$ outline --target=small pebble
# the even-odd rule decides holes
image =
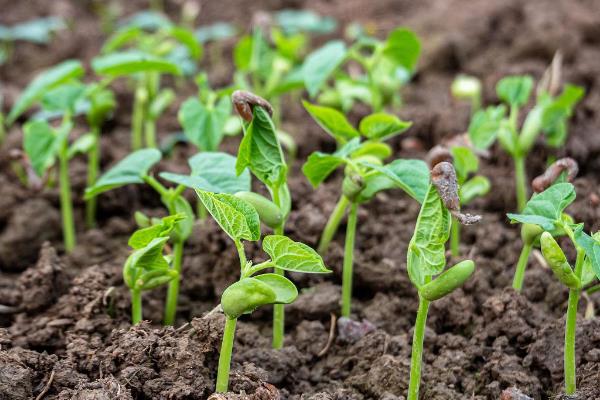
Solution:
[[[372,323],[367,320],[357,321],[351,319],[346,317],[342,317],[337,320],[338,335],[339,339],[345,342],[350,343],[354,343],[356,342],[369,333],[374,331],[376,328]]]

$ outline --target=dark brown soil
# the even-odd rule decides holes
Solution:
[[[163,290],[144,296],[144,316],[152,321],[132,328],[129,323],[129,294],[121,279],[121,267],[128,253],[127,236],[136,228],[132,216],[135,209],[161,216],[160,200],[147,188],[129,187],[111,192],[100,199],[100,228],[86,231],[83,224],[84,160],[75,160],[71,171],[75,193],[79,244],[70,256],[62,252],[57,190],[33,191],[22,186],[12,169],[8,151],[21,146],[21,129],[17,123],[0,151],[0,327],[0,399],[206,399],[213,393],[223,321],[220,313],[210,313],[224,288],[236,279],[238,264],[232,244],[211,220],[198,224],[186,247],[177,328],[161,328]],[[491,0],[372,0],[232,0],[202,2],[201,24],[227,19],[246,29],[253,11],[305,6],[338,19],[343,25],[356,20],[374,27],[381,35],[399,25],[411,27],[422,37],[423,54],[418,75],[404,91],[403,117],[414,121],[414,128],[392,143],[401,157],[419,157],[442,138],[466,130],[469,108],[451,99],[448,89],[452,78],[461,71],[484,79],[486,101],[495,102],[494,83],[508,73],[529,73],[538,78],[558,48],[565,56],[565,80],[585,87],[587,95],[573,117],[568,145],[556,151],[537,146],[527,164],[530,177],[541,172],[548,155],[570,155],[581,164],[580,178],[576,182],[578,198],[569,211],[594,232],[600,228],[598,177],[600,146],[600,4],[595,0]],[[298,300],[287,308],[287,344],[280,352],[270,349],[270,310],[266,308],[239,322],[232,369],[231,388],[235,394],[215,395],[211,399],[404,400],[408,384],[412,329],[417,309],[416,294],[406,274],[406,250],[419,206],[400,192],[383,193],[360,210],[355,266],[353,319],[371,321],[374,331],[346,342],[337,337],[325,354],[320,354],[329,339],[331,315],[339,309],[343,235],[338,235],[325,260],[335,274],[322,277],[292,276],[303,290]],[[484,223],[464,230],[461,252],[473,256],[478,270],[465,287],[431,305],[425,343],[422,400],[499,399],[502,391],[513,386],[534,399],[566,398],[562,395],[562,352],[567,292],[535,259],[530,263],[522,296],[509,289],[520,246],[518,229],[507,224],[504,214],[514,208],[511,161],[497,148],[481,169],[493,182],[493,193],[469,207],[484,216]],[[49,46],[17,45],[11,61],[0,68],[0,78],[7,108],[38,70],[72,56],[88,61],[98,51],[104,37],[91,1],[6,1],[0,1],[2,24],[55,13],[73,20],[72,30],[64,32]],[[295,203],[286,231],[294,238],[314,245],[338,195],[339,176],[314,192],[301,173],[297,162],[290,176]],[[577,335],[578,399],[600,399],[600,318],[583,318],[584,307],[600,307],[600,294],[582,300]],[[107,166],[127,154],[130,98],[126,86],[117,86],[120,109],[103,136],[103,165]],[[290,104],[283,117],[285,128],[298,138],[300,160],[316,149],[331,149],[333,145],[297,104]],[[160,165],[161,170],[181,171],[193,149],[178,148],[173,157]],[[232,65],[212,65],[206,61],[212,81],[219,85],[229,80]],[[160,123],[160,134],[178,130],[175,107]],[[126,14],[145,6],[142,1],[118,2]],[[180,2],[169,1],[166,9],[176,17]],[[235,152],[236,140],[227,140],[225,149]],[[248,253],[261,256],[254,246]]]

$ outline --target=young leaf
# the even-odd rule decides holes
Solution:
[[[235,26],[229,23],[223,22],[216,22],[212,24],[200,27],[194,31],[194,35],[199,43],[206,43],[212,41],[218,41],[230,38],[236,35],[236,30]]]
[[[407,259],[407,266],[410,279],[417,287],[421,287],[425,281],[426,276],[439,274],[443,269],[446,263],[445,254],[445,244],[449,238],[451,221],[450,213],[444,206],[434,185],[430,185],[418,217],[413,236],[409,244]]]
[[[347,49],[345,45],[342,41],[331,41],[307,56],[303,65],[302,70],[305,85],[308,92],[311,97],[315,96],[331,75],[345,59],[347,54]]]
[[[575,190],[573,185],[569,183],[558,183],[550,187],[541,193],[533,195],[527,203],[521,214],[507,214],[508,218],[514,223],[528,223],[538,225],[549,232],[555,228],[555,224],[561,220],[561,215],[566,207],[572,203],[576,196]]]
[[[192,32],[185,28],[178,26],[173,25],[165,29],[165,32],[174,38],[186,48],[188,52],[192,59],[197,60],[202,56],[202,47]]]
[[[169,73],[175,75],[181,75],[181,70],[178,65],[166,59],[147,53],[135,50],[117,52],[94,58],[92,61],[92,68],[96,73],[101,75],[116,76],[129,75],[141,72],[150,72]]]
[[[162,218],[159,222],[148,227],[139,229],[134,232],[128,241],[128,245],[134,249],[140,249],[148,245],[154,239],[162,237],[168,237],[175,227],[177,222],[182,220],[186,217],[180,213]]]
[[[179,113],[179,120],[183,127],[185,133],[189,140],[202,150],[207,151],[216,151],[224,135],[224,128],[232,109],[231,103],[227,97],[223,96],[214,107],[208,107],[203,104],[196,98],[188,99],[182,106]]]
[[[487,149],[493,144],[500,130],[501,123],[506,113],[506,108],[503,104],[498,106],[490,106],[485,109],[478,110],[473,116],[469,125],[468,131],[469,137],[475,148],[480,149]]]
[[[271,273],[267,273],[252,277],[268,285],[271,289],[275,293],[276,297],[273,303],[278,304],[290,304],[297,298],[298,294],[296,286],[288,279],[281,275]]]
[[[234,194],[238,192],[251,190],[251,181],[250,172],[246,169],[238,176],[235,171],[236,157],[220,152],[201,152],[190,158],[188,162],[191,168],[191,176],[169,173],[160,173],[160,176],[165,179],[192,188],[217,193],[225,193]]]
[[[119,162],[111,169],[99,178],[97,182],[93,186],[86,189],[85,198],[88,199],[106,191],[128,184],[137,184],[144,183],[144,177],[147,175],[150,168],[160,161],[161,157],[160,151],[153,149],[142,149],[132,153]]]
[[[491,190],[491,185],[490,180],[483,176],[477,175],[470,179],[460,186],[459,191],[459,197],[462,205],[468,204],[474,199],[485,195]]]
[[[359,132],[354,128],[342,113],[335,109],[327,107],[315,105],[305,101],[302,102],[305,108],[317,123],[339,143],[344,143],[347,141],[359,136]]]
[[[272,121],[266,110],[261,107],[254,107],[253,114],[253,118],[247,129],[240,145],[236,165],[236,173],[241,174],[247,166],[255,176],[262,182],[269,187],[281,185],[285,179],[287,169],[281,148],[278,141],[276,131]]]
[[[29,159],[36,174],[41,177],[48,168],[53,165],[58,150],[56,144],[57,136],[53,128],[46,121],[32,121],[24,124],[24,134],[23,143],[25,152]]]
[[[374,140],[382,141],[406,131],[412,124],[412,122],[402,121],[396,116],[384,113],[374,113],[362,119],[359,125],[359,130],[361,134],[369,139]]]
[[[533,86],[533,79],[529,76],[510,76],[502,79],[497,83],[496,90],[498,97],[503,101],[513,106],[521,106],[527,103],[529,99]]]
[[[465,182],[469,175],[469,174],[477,171],[479,166],[479,161],[476,155],[470,148],[461,146],[455,146],[451,148],[453,160],[453,164],[455,168],[459,185]]]
[[[398,28],[390,33],[385,43],[383,54],[392,60],[397,64],[405,68],[410,71],[414,71],[420,53],[421,47],[418,37],[410,30],[403,28]]]
[[[358,201],[363,202],[371,199],[377,193],[383,190],[395,188],[399,188],[403,190],[410,196],[420,203],[424,201],[429,185],[429,169],[426,163],[422,160],[398,159],[389,164],[382,166],[370,163],[360,163],[380,173],[367,178],[365,187],[359,196]]]
[[[248,203],[232,195],[224,193],[220,194],[199,190],[195,190],[203,204],[216,221],[225,232],[229,236],[235,241],[243,239],[251,241],[255,241],[260,239],[260,225],[259,216],[256,210]]]
[[[600,279],[600,243],[598,239],[600,239],[600,234],[598,233],[594,234],[593,237],[586,234],[583,230],[583,226],[575,230],[574,233],[576,244],[584,250],[586,255],[586,259],[590,264],[593,271],[598,279]],[[583,279],[582,277],[582,282],[589,281],[589,278]]]
[[[285,236],[279,235],[269,235],[264,238],[263,243],[263,250],[268,254],[277,267],[288,271],[310,273],[326,273],[331,271],[327,269],[320,255],[310,247],[302,243],[294,241]]]
[[[84,154],[90,151],[90,150],[96,143],[96,139],[94,135],[89,133],[83,135],[77,139],[69,146],[68,151],[68,158],[70,159],[74,157],[78,154]]]
[[[74,112],[76,107],[77,102],[81,100],[85,90],[85,86],[80,83],[68,83],[56,87],[47,91],[43,96],[41,100],[42,106],[46,111],[53,112],[67,112],[69,111]]]
[[[327,154],[320,152],[315,152],[310,155],[302,168],[304,174],[312,185],[315,187],[319,186],[334,170],[346,162],[347,157],[355,151],[361,146],[359,138],[355,138],[341,147],[341,148],[332,154]]]
[[[131,288],[137,287],[138,279],[144,271],[161,270],[169,270],[169,265],[164,256],[163,253],[164,246],[168,240],[168,237],[159,237],[152,240],[145,246],[133,252],[126,261],[124,269],[124,276],[126,284]]]
[[[34,103],[39,100],[49,90],[69,80],[81,77],[84,73],[83,67],[79,61],[75,60],[67,60],[43,72],[34,79],[24,91],[13,106],[7,118],[7,124],[10,125],[24,112]]]

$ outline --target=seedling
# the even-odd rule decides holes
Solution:
[[[4,64],[11,56],[15,42],[20,41],[28,42],[40,45],[48,44],[52,38],[53,33],[57,31],[65,28],[65,24],[63,20],[57,17],[48,17],[35,19],[10,26],[0,25],[0,65]]]
[[[457,180],[459,187],[459,196],[461,207],[470,204],[475,198],[483,196],[487,194],[491,187],[489,179],[481,175],[475,175],[479,168],[479,158],[468,142],[464,138],[462,134],[448,141],[448,148],[441,146],[437,146],[431,149],[428,155],[429,165],[434,166],[443,160],[452,163],[455,169]],[[453,218],[452,223],[450,241],[450,249],[453,257],[459,256],[460,238],[460,223]]]
[[[559,96],[556,72],[553,77],[545,76],[538,85],[537,89],[536,104],[527,115],[521,128],[518,128],[519,115],[520,109],[528,103],[533,86],[533,79],[529,76],[511,76],[501,79],[496,86],[496,91],[499,98],[505,105],[493,106],[480,110],[474,114],[469,127],[469,135],[476,148],[484,149],[490,146],[497,138],[503,148],[513,159],[515,167],[515,179],[517,203],[518,210],[523,210],[527,200],[527,183],[525,161],[534,144],[542,132],[545,134],[546,142],[550,147],[560,147],[565,143],[567,136],[567,122],[573,112],[574,107],[584,94],[583,88],[572,85],[566,85]],[[549,71],[556,71],[556,58]],[[506,116],[506,105],[510,111]]]
[[[563,158],[552,164],[544,173],[533,180],[532,185],[533,190],[536,194],[542,192],[555,183],[570,182],[575,178],[578,172],[578,166],[575,160],[568,158]],[[518,291],[521,291],[524,280],[525,272],[531,251],[535,247],[539,247],[540,236],[543,232],[542,228],[534,224],[524,223],[521,228],[521,238],[523,245],[518,261],[513,281],[513,288]],[[567,213],[562,213],[561,217],[564,223],[573,223],[572,219]],[[550,232],[555,237],[564,236],[565,232],[559,228]]]
[[[259,306],[273,304],[289,304],[295,300],[298,293],[294,284],[280,273],[255,274],[267,268],[308,273],[325,273],[330,272],[325,266],[322,259],[314,250],[302,243],[295,242],[283,235],[268,235],[263,239],[262,248],[270,256],[269,260],[256,264],[246,258],[243,241],[257,241],[261,237],[259,212],[249,203],[233,195],[196,190],[200,200],[226,234],[234,241],[240,261],[240,279],[225,290],[221,298],[221,303],[226,319],[220,355],[216,386],[216,392],[227,392],[233,344],[237,319],[244,314],[250,314]],[[257,119],[260,113],[254,113]]]
[[[381,161],[389,157],[392,153],[392,149],[384,141],[406,131],[412,124],[411,122],[403,121],[395,116],[384,113],[374,113],[362,119],[357,130],[342,113],[336,109],[304,102],[304,107],[315,121],[330,135],[335,139],[339,150],[333,154],[328,154],[316,152],[311,155],[303,168],[304,173],[315,188],[319,186],[337,167],[346,163],[345,159],[356,159],[381,165]],[[334,210],[330,216],[320,239],[317,250],[321,255],[325,254],[331,241],[335,235],[344,216],[350,206],[350,201],[342,193]],[[424,171],[428,174],[426,166]],[[360,143],[361,138],[365,141]]]
[[[413,236],[409,244],[407,258],[407,268],[410,280],[417,289],[419,296],[419,306],[413,336],[408,400],[418,400],[421,375],[423,345],[428,308],[431,302],[444,297],[464,284],[474,271],[475,266],[472,260],[465,260],[444,271],[446,265],[445,246],[450,234],[451,217],[463,224],[469,225],[479,221],[480,217],[461,213],[456,173],[451,163],[443,161],[434,166],[431,172],[431,180],[417,220]]]
[[[156,121],[174,100],[175,94],[170,88],[161,89],[161,77],[164,73],[179,76],[185,73],[193,73],[195,61],[201,57],[202,49],[192,33],[184,28],[173,25],[167,20],[150,20],[139,18],[132,21],[109,38],[102,49],[103,55],[92,60],[92,67],[97,74],[114,79],[125,76],[133,79],[135,86],[131,137],[132,149],[136,150],[142,147],[157,147],[156,130]]]
[[[382,113],[376,113],[366,117],[360,122],[358,130],[354,128],[340,112],[334,109],[304,103],[305,107],[323,128],[335,138],[342,145],[334,154],[318,152],[311,154],[301,170],[313,186],[317,187],[340,166],[345,167],[340,199],[323,232],[318,250],[321,254],[325,252],[348,208],[349,209],[345,243],[342,288],[342,316],[349,317],[351,310],[353,259],[358,209],[359,205],[368,202],[380,191],[395,188],[402,189],[417,201],[422,202],[425,197],[429,180],[429,170],[425,162],[418,160],[407,160],[399,159],[384,165],[383,160],[391,155],[391,148],[381,141],[404,132],[411,125],[394,116]],[[361,136],[366,139],[361,144]]]
[[[142,319],[142,292],[151,290],[180,278],[177,270],[169,266],[171,258],[164,255],[164,248],[171,234],[176,227],[177,222],[187,218],[181,214],[176,215],[165,217],[154,225],[140,229],[133,233],[128,243],[134,250],[125,262],[123,270],[123,278],[131,293],[132,315],[132,324],[138,324]]]
[[[362,35],[349,47],[341,40],[330,41],[307,56],[302,68],[303,81],[311,98],[318,97],[318,103],[348,112],[357,101],[367,105],[375,112],[381,112],[387,105],[396,108],[401,105],[399,90],[407,82],[414,71],[420,52],[420,42],[413,32],[404,28],[397,28],[389,34],[385,41]],[[348,66],[353,63],[358,64],[362,69],[361,73],[350,72]],[[332,77],[334,82],[328,84]]]
[[[574,200],[576,196],[575,190],[572,184],[564,182],[555,184],[538,194],[533,195],[521,214],[507,214],[512,223],[530,224],[540,228],[543,232],[540,237],[542,254],[558,280],[569,289],[569,295],[566,319],[564,353],[564,366],[565,394],[570,395],[576,394],[576,359],[575,348],[577,311],[581,290],[596,279],[600,279],[600,235],[597,233],[591,236],[583,232],[583,224],[576,224],[563,218],[563,212]],[[554,238],[556,229],[563,231],[576,249],[577,255],[574,269],[570,264],[562,249]]]
[[[38,176],[42,177],[58,161],[61,211],[62,215],[63,234],[65,250],[69,253],[74,247],[76,242],[72,206],[71,191],[68,170],[69,159],[82,149],[82,140],[75,141],[70,147],[68,138],[73,126],[72,116],[77,102],[84,93],[84,87],[78,80],[84,73],[83,67],[79,61],[69,60],[43,72],[34,79],[14,104],[7,118],[8,125],[15,122],[17,118],[34,105],[41,104],[44,109],[50,111],[60,111],[63,115],[62,123],[56,128],[52,126],[46,121],[30,121],[24,125],[23,147],[33,169]]]
[[[480,80],[475,77],[461,74],[456,77],[451,86],[451,93],[455,98],[469,101],[471,105],[471,115],[475,114],[481,108],[482,100],[482,85]]]

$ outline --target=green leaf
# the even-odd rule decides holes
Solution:
[[[583,96],[585,92],[583,88],[572,85],[566,85],[561,95],[554,99],[551,103],[544,107],[542,117],[541,128],[544,132],[547,138],[547,142],[550,146],[557,147],[564,145],[567,137],[567,119],[572,115],[573,109]]]
[[[24,132],[23,144],[25,152],[31,163],[34,170],[38,176],[42,177],[47,169],[53,165],[58,151],[57,142],[57,135],[53,128],[45,121],[32,121],[25,124],[23,128]]]
[[[159,222],[147,227],[136,230],[131,236],[127,244],[134,249],[140,249],[146,246],[156,238],[168,237],[175,227],[177,223],[186,218],[184,214],[177,214],[162,218]]]
[[[349,140],[354,138],[360,136],[359,132],[353,127],[342,113],[333,108],[315,105],[305,101],[302,102],[305,108],[317,123],[339,143],[344,143]]]
[[[451,152],[453,159],[453,164],[455,168],[459,185],[463,184],[466,180],[470,174],[477,171],[479,166],[479,161],[476,155],[470,148],[461,146],[455,146],[451,148]]]
[[[497,83],[496,90],[498,97],[504,102],[516,107],[524,105],[528,102],[534,83],[532,77],[528,76],[510,76],[502,79]]]
[[[337,26],[336,22],[333,18],[326,16],[321,16],[313,11],[304,9],[299,10],[293,9],[285,9],[275,13],[275,18],[279,26],[288,34],[293,34],[303,32],[322,34],[330,33],[334,31]]]
[[[235,171],[236,157],[220,152],[201,152],[190,158],[188,162],[191,168],[191,176],[169,173],[161,173],[160,177],[191,188],[217,193],[225,193],[234,194],[241,191],[251,191],[251,181],[250,172],[246,169],[238,176]]]
[[[178,65],[166,59],[147,53],[135,50],[117,52],[94,58],[92,61],[92,68],[97,74],[115,77],[125,75],[129,75],[142,72],[150,72],[167,73],[175,75],[181,75],[181,70]]]
[[[203,26],[195,30],[194,34],[197,40],[201,43],[206,43],[212,41],[218,41],[230,38],[236,35],[236,30],[235,26],[229,23],[223,22],[217,22],[210,25]]]
[[[329,42],[323,46],[309,54],[306,58],[302,68],[305,86],[311,98],[315,96],[333,73],[345,59],[347,54],[347,49],[345,44],[338,40]]]
[[[597,240],[600,239],[600,235],[598,232],[592,236],[590,236],[583,231],[583,226],[580,226],[574,233],[576,244],[583,249],[586,255],[586,261],[590,263],[590,266],[597,278],[600,279],[600,242]],[[582,276],[582,281],[584,284],[589,283],[590,279],[588,275],[585,279]]]
[[[122,28],[118,30],[108,38],[102,47],[100,54],[106,54],[114,52],[128,43],[132,42],[140,38],[144,34],[143,30],[139,27],[135,26],[129,26],[131,27]]]
[[[547,231],[554,230],[556,223],[561,222],[561,216],[565,208],[573,202],[576,196],[575,190],[573,185],[569,183],[559,183],[551,186],[541,193],[533,195],[527,203],[521,214],[507,214],[508,218],[514,223],[528,223],[538,225]]]
[[[155,120],[159,118],[169,107],[175,99],[175,93],[172,89],[168,88],[160,91],[152,101],[148,107],[148,110],[146,118],[150,120]]]
[[[242,71],[246,71],[250,68],[250,64],[252,57],[252,36],[246,35],[239,40],[234,49],[234,63],[237,70]]]
[[[7,124],[12,125],[17,118],[44,95],[49,90],[70,80],[83,76],[84,70],[80,62],[76,60],[67,60],[43,72],[34,79],[24,91],[13,106],[7,118]]]
[[[189,202],[182,196],[177,196],[174,201],[174,212],[181,215],[186,216],[176,223],[176,228],[173,234],[176,240],[184,241],[188,239],[192,232],[194,224],[195,218],[195,214]]]
[[[65,28],[66,26],[65,22],[60,18],[56,17],[43,17],[17,24],[9,28],[9,37],[2,37],[1,40],[12,40],[10,41],[20,40],[27,41],[38,44],[46,44],[50,42],[52,32]]]
[[[506,108],[503,104],[498,106],[490,106],[485,109],[478,110],[473,116],[470,122],[468,130],[469,137],[474,147],[478,149],[488,149],[494,142],[499,133],[502,120],[504,119],[506,112]]]
[[[136,27],[148,31],[154,31],[162,28],[166,28],[171,27],[172,23],[167,16],[160,12],[155,11],[151,10],[145,10],[136,13],[129,17],[121,26],[121,28]]]
[[[231,113],[232,108],[230,100],[227,97],[223,96],[214,107],[208,107],[203,104],[196,98],[188,99],[182,106],[179,113],[179,120],[189,140],[202,150],[207,151],[216,151],[223,138],[225,125]]]
[[[91,93],[89,93],[89,97],[90,107],[87,113],[87,119],[89,124],[94,127],[98,127],[103,123],[116,107],[116,102],[114,94],[111,90],[107,89],[90,88]]]
[[[420,42],[415,33],[410,30],[403,28],[398,28],[390,33],[385,43],[383,53],[386,57],[392,60],[397,64],[405,68],[410,71],[414,71],[420,54],[421,48]]]
[[[387,158],[392,155],[393,151],[391,147],[387,143],[366,141],[362,143],[358,149],[352,152],[351,158],[354,160],[368,159],[374,157],[381,161]]]
[[[81,136],[77,139],[69,146],[68,151],[68,158],[70,159],[74,157],[79,154],[86,154],[95,146],[96,142],[96,137],[92,133],[88,133]]]
[[[254,107],[252,121],[248,126],[239,148],[236,166],[236,173],[241,174],[247,167],[262,182],[269,187],[280,186],[285,180],[287,172],[287,166],[284,159],[282,150],[278,140],[275,128],[269,114],[261,107]]]
[[[120,161],[112,168],[107,172],[101,176],[93,186],[86,189],[85,198],[88,199],[106,191],[128,184],[137,184],[144,183],[144,178],[152,167],[161,160],[162,155],[157,149],[142,149],[132,153]]]
[[[157,271],[152,275],[159,276],[169,269],[169,265],[163,254],[164,246],[169,238],[167,237],[159,237],[152,240],[145,246],[134,251],[128,258],[125,263],[124,270],[124,278],[125,282],[129,288],[134,288],[139,287],[138,279],[145,273],[152,271]]]
[[[237,318],[242,315],[251,313],[258,307],[263,305],[274,304],[277,299],[277,293],[266,283],[256,278],[251,277],[244,278],[228,287],[223,293],[221,299],[221,305],[226,316],[230,318]]]
[[[341,148],[332,154],[328,154],[320,152],[315,152],[310,155],[302,168],[304,174],[312,185],[315,187],[319,186],[334,170],[347,161],[348,156],[360,147],[360,138],[355,138],[341,147]]]
[[[53,112],[74,112],[76,107],[77,102],[81,100],[85,91],[85,86],[78,82],[76,83],[69,83],[60,85],[47,91],[43,96],[41,100],[42,106],[46,111]]]
[[[223,193],[213,193],[201,190],[195,190],[205,207],[225,232],[229,236],[235,241],[243,239],[251,241],[255,241],[260,239],[260,222],[258,213],[250,204],[232,195]]]
[[[459,196],[461,204],[465,205],[470,203],[474,198],[486,195],[490,191],[491,187],[491,183],[487,178],[483,176],[477,175],[465,182],[459,189]]]
[[[310,247],[302,243],[294,241],[283,235],[269,235],[264,238],[262,243],[263,249],[271,258],[271,259],[278,267],[287,271],[309,273],[326,273],[331,272],[325,265],[320,255]]]
[[[184,46],[187,50],[192,59],[197,60],[202,56],[202,47],[197,39],[194,35],[194,33],[185,28],[178,26],[173,25],[165,29],[166,32]]]
[[[273,303],[276,304],[290,304],[297,298],[298,294],[296,286],[288,279],[281,275],[272,273],[268,273],[252,277],[268,285],[273,292],[275,293],[276,297]]]
[[[410,279],[417,287],[421,287],[425,281],[425,277],[438,274],[443,270],[446,264],[445,251],[445,244],[449,238],[451,222],[450,214],[443,204],[434,185],[430,185],[418,217],[413,236],[409,244],[407,259],[407,266]]]
[[[364,202],[370,200],[375,194],[383,190],[398,188],[402,189],[410,196],[420,203],[424,201],[429,185],[429,169],[426,163],[422,160],[408,159],[398,159],[389,164],[382,166],[370,163],[360,163],[380,173],[369,176],[366,180],[366,186],[359,195],[358,202]]]
[[[383,141],[406,131],[412,124],[412,122],[404,121],[401,120],[396,116],[385,113],[374,113],[362,119],[359,126],[359,130],[361,134],[369,139]]]

